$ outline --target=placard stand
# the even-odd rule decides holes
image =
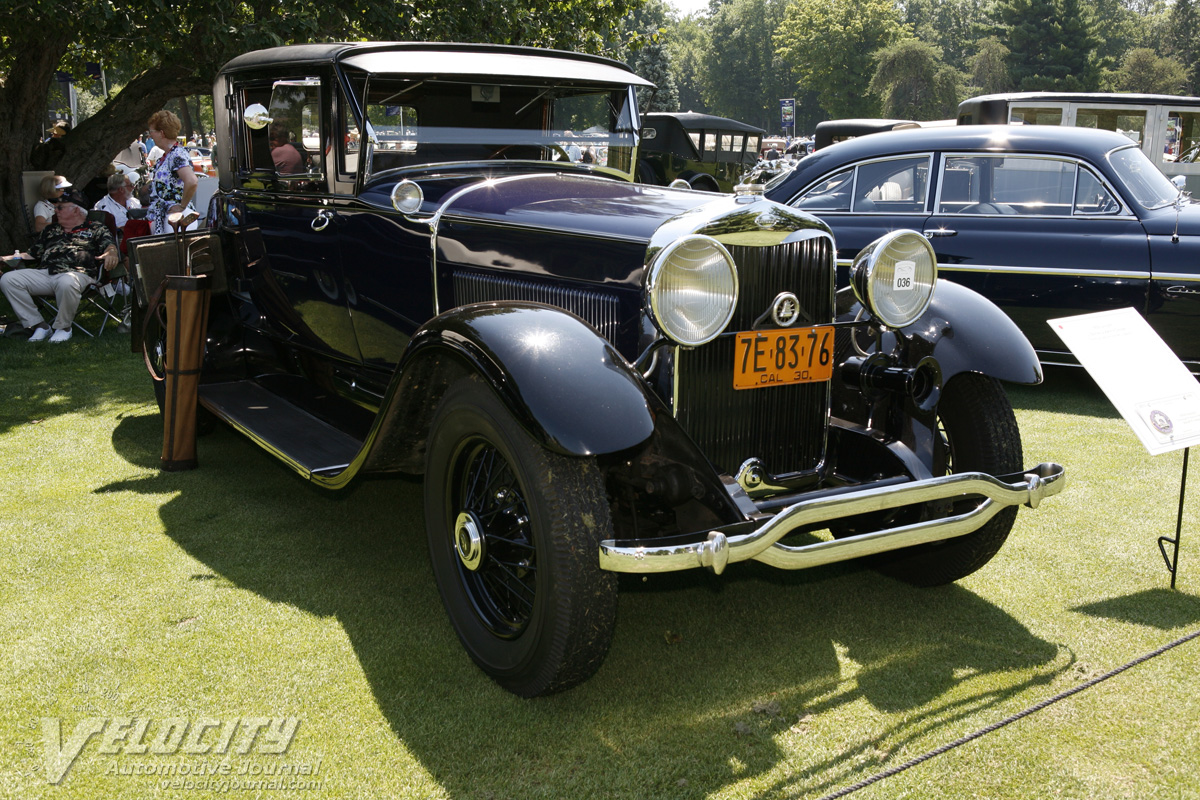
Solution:
[[[1184,507],[1184,502],[1186,490],[1186,480],[1190,447],[1185,447],[1183,451],[1183,461],[1176,533],[1174,539],[1163,535],[1158,540],[1158,545],[1167,568],[1171,575],[1170,587],[1176,589],[1176,576],[1178,563],[1179,547]],[[1169,544],[1173,545],[1173,555],[1168,556],[1166,546]]]
[[[1157,545],[1171,577],[1171,589],[1176,587],[1190,445],[1200,444],[1200,386],[1188,369],[1135,309],[1125,308],[1115,310],[1049,320],[1051,327],[1078,359],[1122,416],[1149,453],[1155,455],[1183,449],[1183,461],[1175,537],[1158,537]]]

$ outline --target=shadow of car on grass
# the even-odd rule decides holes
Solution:
[[[192,575],[198,588],[215,576],[266,600],[338,620],[355,652],[379,708],[394,733],[451,797],[530,796],[551,787],[557,796],[582,796],[601,784],[609,797],[698,797],[778,768],[790,758],[777,737],[804,736],[823,714],[838,715],[860,699],[881,713],[879,726],[806,747],[812,761],[791,764],[767,794],[829,790],[899,761],[898,751],[917,738],[1051,680],[1070,666],[1071,655],[1061,646],[1039,639],[1009,614],[958,585],[919,591],[852,564],[785,574],[753,563],[718,577],[696,571],[641,580],[622,577],[618,627],[610,654],[597,675],[572,691],[538,700],[522,700],[500,689],[475,668],[455,638],[434,585],[423,531],[420,479],[365,480],[336,495],[314,488],[230,430],[221,427],[199,442],[200,469],[111,483],[97,491],[171,494],[159,509],[165,535],[214,574]],[[115,452],[139,467],[158,466],[161,418],[145,414],[123,418],[112,433]],[[256,508],[256,523],[248,529],[235,510]]]

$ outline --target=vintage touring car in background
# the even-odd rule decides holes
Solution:
[[[366,473],[423,473],[425,524],[435,579],[451,622],[471,658],[498,683],[522,696],[549,693],[583,681],[600,666],[614,631],[618,572],[647,573],[705,567],[717,572],[748,558],[791,570],[867,555],[885,571],[921,585],[952,581],[980,567],[1002,546],[1021,504],[1032,506],[1063,488],[1063,467],[1047,463],[1024,470],[1019,431],[999,381],[1036,383],[1042,373],[1030,345],[1009,320],[980,296],[937,278],[932,252],[921,235],[898,231],[865,248],[854,266],[854,291],[834,292],[835,246],[826,224],[753,193],[726,196],[634,184],[640,123],[634,89],[647,84],[617,61],[565,52],[478,45],[392,43],[291,46],[251,53],[227,63],[216,79],[221,190],[212,203],[213,228],[184,235],[183,247],[208,253],[214,288],[200,391],[202,405],[317,485],[335,489]],[[271,149],[295,147],[295,172],[279,174]]]

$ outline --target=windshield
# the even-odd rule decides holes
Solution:
[[[366,171],[367,178],[385,171],[439,163],[517,160],[572,163],[630,174],[638,120],[629,87],[583,87],[414,80],[372,76],[366,84],[364,107],[375,143]],[[349,149],[357,149],[357,130],[345,140]]]
[[[1175,202],[1180,193],[1178,188],[1164,175],[1138,147],[1131,146],[1111,152],[1108,158],[1134,202],[1148,209],[1160,208]]]

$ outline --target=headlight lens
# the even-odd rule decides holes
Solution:
[[[710,341],[722,332],[730,320],[736,306],[738,287],[737,272],[731,256],[719,242],[707,236],[694,235],[681,238],[661,251],[651,265],[648,282],[648,291],[652,313],[657,325],[672,340],[686,346],[697,346]]]
[[[391,203],[396,210],[405,214],[414,214],[420,210],[424,199],[422,190],[419,185],[408,180],[404,180],[394,186],[391,195]]]
[[[937,263],[933,249],[924,236],[913,231],[902,230],[889,233],[870,244],[856,256],[850,271],[851,284],[857,298],[882,323],[893,328],[902,328],[912,323],[922,315],[930,302],[937,279]]]

